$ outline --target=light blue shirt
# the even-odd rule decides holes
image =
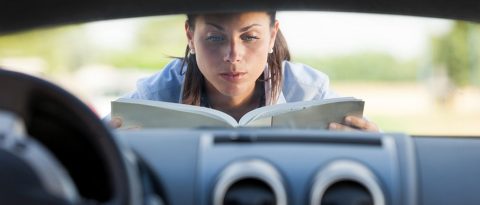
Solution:
[[[277,100],[271,104],[276,104],[299,101],[305,101],[325,99],[339,97],[335,93],[330,90],[329,83],[329,79],[327,75],[304,64],[294,63],[288,61],[284,61],[282,70],[283,74],[283,83],[281,92]],[[165,66],[163,70],[149,77],[141,79],[136,84],[136,91],[125,96],[127,98],[141,99],[181,103],[181,99],[185,74],[185,69],[182,69],[182,60],[178,59],[175,59]]]

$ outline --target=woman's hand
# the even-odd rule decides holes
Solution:
[[[374,132],[378,132],[380,131],[378,127],[375,123],[368,121],[367,119],[354,116],[346,116],[344,120],[343,124],[335,123],[330,123],[329,126],[329,130],[346,131],[355,131],[353,130],[361,131]]]
[[[109,124],[110,127],[114,129],[122,128],[122,130],[138,130],[142,128],[139,126],[133,126],[127,127],[123,126],[123,122],[122,118],[118,117],[112,117],[108,124]]]
[[[108,124],[109,124],[109,126],[115,129],[120,128],[122,126],[123,122],[123,120],[121,118],[117,117],[112,117]]]

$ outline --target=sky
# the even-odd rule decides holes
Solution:
[[[433,35],[438,35],[447,31],[451,25],[451,21],[438,19],[387,15],[371,14],[339,13],[337,12],[286,12],[278,14],[278,19],[282,30],[293,53],[299,54],[322,55],[331,55],[348,53],[360,50],[386,51],[399,58],[409,58],[418,55],[427,49],[428,45],[428,39]]]
[[[107,48],[118,49],[128,48],[132,42],[135,32],[136,27],[137,29],[136,21],[133,19],[124,19],[120,20],[115,20],[103,21],[91,23],[86,24],[86,30],[87,34],[92,41],[98,46]]]

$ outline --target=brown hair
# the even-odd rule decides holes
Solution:
[[[285,39],[280,30],[278,30],[272,53],[269,54],[267,59],[268,67],[270,74],[269,78],[265,79],[260,79],[263,75],[260,76],[258,80],[262,82],[265,81],[271,81],[271,94],[270,98],[272,101],[276,100],[281,91],[282,81],[282,62],[285,60],[290,60],[290,53]],[[187,64],[183,89],[182,104],[200,105],[201,97],[205,83],[205,79],[198,67],[195,56],[194,54],[190,54],[190,47],[187,45],[183,61],[182,68]],[[195,20],[198,15],[188,14],[186,20],[191,30],[194,30]],[[271,26],[274,27],[276,12],[272,12],[267,12],[270,18]]]

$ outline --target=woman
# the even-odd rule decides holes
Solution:
[[[128,97],[133,98],[166,101],[209,107],[226,113],[238,120],[246,113],[258,107],[274,104],[297,101],[314,100],[336,97],[329,89],[329,81],[326,75],[307,66],[289,62],[290,56],[286,42],[279,29],[279,24],[275,17],[275,12],[245,12],[229,14],[188,15],[185,27],[188,43],[184,59],[175,59],[170,63],[159,73],[146,79],[140,80],[137,84],[137,91]],[[343,124],[331,123],[328,129],[339,130],[357,129],[367,131],[378,131],[377,126],[365,119],[352,116],[347,116]],[[121,119],[112,119],[111,124],[115,127],[121,126]]]

